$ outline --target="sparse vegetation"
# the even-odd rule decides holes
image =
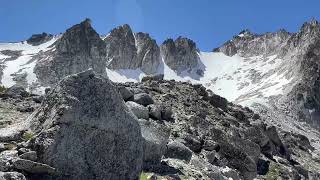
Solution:
[[[0,85],[0,93],[3,93],[8,89],[2,85]]]
[[[148,180],[148,176],[143,172],[141,172],[139,180]]]
[[[34,137],[34,133],[32,132],[25,132],[22,137],[23,140],[26,141],[27,141],[33,138]]]
[[[266,180],[277,180],[277,179],[280,175],[280,173],[281,167],[277,164],[272,163],[270,166],[269,172],[266,174]]]

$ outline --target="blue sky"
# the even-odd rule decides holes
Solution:
[[[266,0],[199,0],[9,0],[0,0],[0,16],[2,22],[0,28],[0,42],[8,42],[25,40],[33,34],[44,32],[55,34],[62,32],[74,24],[78,23],[87,17],[92,20],[94,28],[101,34],[107,34],[112,28],[125,23],[129,24],[135,32],[141,31],[150,33],[150,35],[156,39],[158,43],[162,43],[168,37],[175,38],[180,35],[188,37],[194,40],[202,51],[209,51],[225,42],[244,29],[249,29],[254,32],[259,33],[275,31],[281,28],[284,28],[291,32],[297,31],[301,26],[303,22],[308,21],[313,17],[320,20],[320,0]]]

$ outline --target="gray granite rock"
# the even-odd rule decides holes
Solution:
[[[128,107],[138,119],[144,119],[148,120],[149,118],[149,113],[148,108],[144,106],[132,101],[128,101],[127,103],[126,101],[126,104]]]
[[[175,41],[172,39],[168,39],[162,43],[161,47],[160,45],[162,55],[165,63],[173,70],[179,73],[186,70],[190,70],[193,68],[197,67],[199,58],[198,53],[199,50],[197,48],[195,42],[189,39],[181,37],[178,37]]]
[[[175,141],[169,142],[167,146],[167,150],[165,154],[165,157],[179,159],[184,160],[188,162],[191,160],[192,155],[192,151],[182,143],[177,140]]]
[[[133,100],[133,96],[134,96],[133,92],[131,92],[131,90],[123,86],[119,86],[118,88],[119,92],[121,95],[124,101]]]
[[[153,166],[159,166],[161,161],[162,156],[166,153],[166,149],[167,149],[166,145],[168,141],[170,134],[170,130],[164,125],[162,125],[152,121],[143,120],[139,120],[139,123],[141,128],[141,132],[144,139],[144,168],[149,168]]]
[[[152,74],[156,73],[160,64],[161,58],[160,53],[160,49],[155,40],[150,37],[149,34],[140,32],[135,34],[136,43],[137,49],[137,58],[140,63],[141,61],[141,70],[147,74]]]
[[[0,172],[0,179],[3,180],[26,180],[26,177],[22,174],[18,172]]]
[[[92,28],[90,20],[86,18],[86,20],[69,28],[54,44],[55,48],[44,53],[39,55],[40,56],[35,67],[34,71],[37,76],[38,80],[45,86],[53,86],[62,79],[66,76],[86,70],[92,68],[96,73],[101,74],[106,74],[105,53],[105,44],[100,38],[99,34]]]
[[[27,43],[33,45],[33,46],[37,46],[51,40],[53,37],[53,35],[52,34],[48,34],[44,32],[41,34],[36,34],[32,35],[28,40],[27,38]]]
[[[146,106],[154,103],[154,102],[151,96],[145,93],[138,93],[140,94],[135,94],[134,97],[134,102],[135,102],[144,106]]]
[[[104,40],[104,41],[106,45],[106,55],[107,67],[111,69],[136,69],[140,67],[142,63],[137,60],[137,49],[135,43],[135,38],[133,33],[129,25],[125,24],[114,29],[110,32]]]
[[[39,133],[35,139],[31,142],[32,149],[37,152],[39,162],[47,164],[53,167],[59,172],[58,177],[72,179],[137,179],[141,171],[143,155],[143,141],[137,120],[125,105],[119,93],[110,80],[100,76],[90,70],[66,77],[56,87],[51,90],[45,98],[41,106],[29,119],[30,123],[30,127],[35,133]]]
[[[158,67],[160,63],[160,49],[157,44],[155,40],[150,37],[149,34],[140,32],[138,33],[133,33],[129,25],[125,24],[114,29],[108,34],[104,40],[106,46],[107,56],[106,54],[107,67],[111,69],[135,69],[139,68],[147,74],[152,74],[157,72]]]
[[[50,165],[40,163],[25,159],[20,159],[18,158],[13,160],[13,166],[15,169],[25,171],[29,173],[38,174],[50,174],[54,175],[56,172],[55,168],[48,166]]]

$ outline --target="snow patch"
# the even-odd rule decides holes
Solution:
[[[13,78],[14,73],[15,74],[26,74],[26,79],[27,83],[29,86],[37,82],[37,78],[33,71],[34,68],[36,64],[36,62],[30,62],[30,61],[33,57],[35,55],[41,51],[46,51],[52,49],[51,45],[58,39],[61,37],[59,36],[54,36],[51,40],[45,43],[41,44],[37,46],[33,46],[29,44],[25,41],[24,42],[12,43],[0,43],[0,51],[5,50],[17,51],[21,51],[21,56],[14,60],[6,61],[5,60],[8,56],[4,57],[1,53],[0,55],[0,59],[4,58],[3,64],[4,66],[3,73],[1,81],[1,84],[7,87],[9,87],[15,84],[17,84],[16,83]]]

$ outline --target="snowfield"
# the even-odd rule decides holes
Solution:
[[[292,79],[286,79],[284,72],[280,74],[275,70],[279,69],[283,60],[279,59],[275,56],[266,57],[258,56],[248,58],[244,58],[237,55],[231,57],[227,56],[222,53],[210,52],[201,52],[199,55],[199,66],[192,70],[183,72],[179,74],[172,70],[162,61],[158,71],[159,74],[164,74],[164,78],[168,80],[174,79],[175,80],[202,84],[207,88],[211,90],[215,93],[226,98],[230,101],[248,106],[256,102],[267,105],[266,98],[267,97],[283,94],[286,86],[290,83]],[[113,70],[107,69],[107,72],[110,79],[115,82],[135,82],[140,81],[145,74],[140,70]],[[202,77],[196,73],[196,69],[201,69],[204,73]]]
[[[56,36],[49,41],[38,46],[33,46],[29,44],[25,41],[24,42],[12,43],[0,43],[0,60],[0,64],[4,65],[4,67],[2,71],[1,84],[7,87],[9,87],[17,83],[14,80],[14,74],[19,75],[26,75],[27,84],[30,85],[37,82],[37,78],[33,71],[34,68],[36,64],[36,62],[32,60],[33,56],[37,55],[40,51],[45,51],[49,50],[51,45],[60,37]],[[3,55],[1,52],[5,50],[16,51],[21,51],[21,55],[19,57],[11,59],[10,60],[11,56]],[[37,93],[37,91],[34,92]]]
[[[163,60],[158,69],[158,74],[164,74],[164,78],[168,80],[173,79],[177,81],[182,81],[202,84],[213,92],[226,98],[230,101],[240,104],[248,106],[255,102],[266,104],[266,97],[283,94],[286,86],[290,83],[292,79],[286,79],[284,72],[279,75],[278,71],[283,61],[275,56],[271,56],[267,57],[259,56],[244,58],[237,55],[230,57],[218,52],[199,52],[198,67],[178,74],[167,66]],[[31,59],[41,51],[46,51],[52,49],[51,45],[60,37],[56,36],[51,40],[38,46],[29,45],[25,42],[13,43],[0,43],[0,61],[3,66],[1,80],[2,85],[9,87],[15,84],[14,75],[25,75],[28,86],[38,81],[33,71],[36,64],[36,60]],[[134,70],[124,69],[116,70],[106,69],[108,77],[115,82],[136,82],[141,80],[146,75],[139,69]],[[9,56],[1,53],[2,50],[21,51],[21,56],[14,59],[8,60]],[[203,71],[203,76],[200,76],[196,73],[199,69]]]

